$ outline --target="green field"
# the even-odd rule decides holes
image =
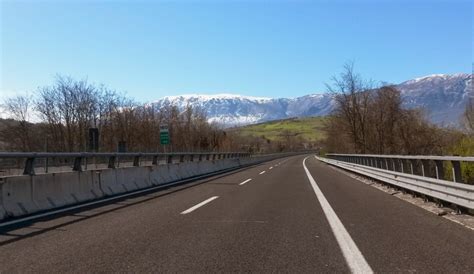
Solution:
[[[272,121],[268,122],[250,125],[233,129],[243,136],[264,137],[273,141],[280,140],[282,139],[284,135],[293,134],[311,142],[323,140],[325,137],[324,124],[327,119],[326,117],[309,117],[305,118],[293,118],[289,119]]]

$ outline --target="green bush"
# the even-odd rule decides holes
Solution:
[[[464,156],[474,156],[474,136],[467,136],[462,138],[461,138],[459,142],[455,145],[451,147],[451,149],[447,152],[451,155]],[[466,182],[470,184],[474,184],[474,163],[466,162],[461,163],[462,176],[463,182]],[[453,179],[452,172],[452,167],[451,163],[448,163],[445,168],[446,179],[451,180]]]

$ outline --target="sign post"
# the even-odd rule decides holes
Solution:
[[[96,152],[98,152],[99,148],[99,132],[98,128],[89,128],[89,151]]]

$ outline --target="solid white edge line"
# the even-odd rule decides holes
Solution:
[[[309,156],[303,160],[303,167],[313,189],[327,219],[335,237],[346,261],[346,262],[352,273],[373,273],[373,271],[349,234],[322,192],[307,168],[305,162]]]
[[[180,213],[181,214],[187,214],[192,212],[197,209],[214,200],[218,198],[218,196],[214,196],[210,198],[198,204],[197,204],[194,206]]]
[[[265,170],[261,172],[258,174],[261,175],[265,173],[266,171]]]
[[[243,185],[252,180],[251,178],[248,179],[240,183],[239,185]]]

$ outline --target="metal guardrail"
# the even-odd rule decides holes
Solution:
[[[470,162],[474,164],[474,157],[448,156],[430,156],[416,155],[412,156],[406,155],[382,155],[360,154],[327,154],[327,158],[369,166],[405,173],[416,174],[426,177],[431,177],[443,180],[446,178],[445,169],[447,161],[451,163],[452,178],[454,182],[463,183],[461,168],[461,162]]]
[[[191,161],[215,160],[233,158],[246,158],[251,156],[250,153],[232,152],[219,152],[197,153],[86,153],[46,153],[41,152],[33,153],[11,152],[0,152],[0,159],[24,159],[23,175],[35,175],[35,162],[39,159],[45,159],[45,164],[44,168],[46,173],[48,173],[48,159],[60,158],[73,159],[72,163],[72,171],[82,171],[87,168],[87,159],[93,158],[96,159],[100,158],[107,160],[107,168],[116,168],[120,158],[133,158],[133,166],[140,166],[141,159],[146,158],[152,158],[152,165],[158,165],[158,159],[165,159],[166,163],[172,163],[174,158],[178,158],[180,162]]]
[[[461,162],[474,162],[474,157],[444,156],[412,156],[390,155],[367,155],[345,154],[327,154],[327,158],[316,157],[320,160],[329,164],[369,177],[373,178],[398,187],[412,191],[466,208],[470,209],[474,209],[474,185],[462,183],[461,172]],[[445,162],[451,162],[452,168],[453,181],[445,180],[444,172]],[[420,168],[422,172],[417,172]]]

